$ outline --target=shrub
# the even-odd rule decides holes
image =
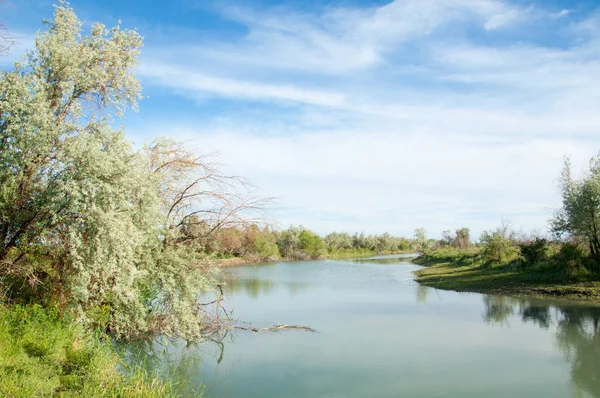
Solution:
[[[555,260],[558,266],[565,269],[569,272],[573,272],[581,268],[587,268],[591,260],[588,255],[585,248],[582,245],[575,242],[566,242],[562,244],[558,253],[555,257]]]
[[[268,240],[268,239],[261,235],[259,235],[254,241],[254,249],[259,256],[265,258],[275,257],[279,257],[279,249],[276,243]]]
[[[509,237],[508,228],[506,227],[501,227],[494,231],[485,231],[482,235],[480,239],[483,246],[482,252],[481,252],[483,260],[488,263],[503,263],[512,260],[518,255],[519,251],[518,247],[515,246]]]
[[[535,238],[535,240],[528,242],[523,243],[519,246],[525,265],[533,265],[545,260],[548,258],[549,244],[547,240],[543,238]]]
[[[303,230],[299,235],[299,239],[301,246],[302,250],[308,255],[312,257],[317,257],[325,253],[325,245],[323,239],[319,236],[311,231],[307,230]]]

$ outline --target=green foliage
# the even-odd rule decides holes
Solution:
[[[583,269],[588,269],[592,268],[594,261],[590,258],[588,249],[580,243],[575,241],[573,242],[565,242],[561,244],[559,252],[555,255],[553,260],[557,266],[566,270],[571,273],[576,273]]]
[[[282,257],[291,259],[295,259],[302,258],[301,247],[300,235],[304,227],[297,227],[291,226],[286,230],[281,233],[277,241],[277,245]]]
[[[525,265],[534,265],[539,263],[548,259],[549,253],[549,243],[546,239],[537,237],[532,241],[521,243],[519,246],[520,252],[523,259]]]
[[[512,260],[519,254],[519,250],[510,237],[510,232],[507,226],[502,226],[493,231],[484,231],[480,239],[483,248],[481,254],[485,262],[490,263],[503,263]]]
[[[325,237],[324,241],[327,250],[330,255],[338,256],[353,253],[353,252],[365,255],[402,252],[410,249],[410,242],[404,238],[392,236],[386,232],[382,235],[372,235],[366,236],[364,233],[351,235],[344,233],[333,232]]]
[[[64,5],[56,8],[54,20],[46,22],[47,31],[36,36],[36,48],[13,71],[0,73],[0,298],[14,302],[57,303],[74,315],[78,323],[103,326],[120,337],[134,337],[158,332],[190,338],[199,337],[202,321],[197,314],[197,295],[208,286],[207,261],[181,242],[182,224],[175,219],[172,210],[180,210],[171,201],[182,183],[192,178],[190,168],[154,168],[158,150],[173,148],[164,143],[149,150],[135,151],[122,132],[113,130],[111,123],[128,109],[136,108],[141,88],[134,74],[142,41],[136,31],[122,31],[119,26],[109,29],[96,22],[86,34],[72,9]],[[182,206],[193,207],[192,203],[184,201]]]
[[[470,265],[480,261],[480,250],[476,248],[462,249],[458,249],[451,247],[444,248],[440,248],[435,250],[430,250],[426,253],[415,259],[412,261],[418,264],[428,265],[447,262],[458,265]]]
[[[592,268],[598,268],[600,264],[600,154],[596,157],[591,159],[587,173],[579,179],[573,179],[570,163],[567,159],[562,173],[560,187],[562,195],[562,208],[557,211],[552,221],[553,231],[559,236],[565,235],[577,239],[585,239],[588,243],[591,256],[596,263],[587,263]]]
[[[313,232],[301,226],[299,227],[290,226],[287,230],[281,232],[277,241],[277,245],[282,257],[290,259],[299,259],[314,258],[324,254],[325,252],[325,244],[322,238]]]
[[[266,237],[260,234],[254,241],[254,250],[260,257],[265,258],[275,258],[279,257],[279,250],[277,245],[275,241],[270,240]]]
[[[332,249],[327,251],[327,257],[331,259],[347,259],[365,257],[377,255],[378,253],[372,250],[368,249],[359,249],[352,248],[348,249]]]
[[[130,377],[124,377],[118,372],[118,368],[125,366],[107,342],[101,342],[99,338],[86,333],[81,329],[60,319],[56,310],[47,310],[37,306],[14,306],[10,308],[0,307],[0,395],[14,397],[55,396],[72,397],[173,397],[177,396],[172,386],[161,382],[141,370],[129,369]]]
[[[327,249],[330,252],[342,250],[347,250],[356,248],[354,244],[353,238],[347,233],[342,233],[334,232],[329,234],[324,238],[324,242]]]
[[[468,249],[471,245],[470,232],[469,228],[463,227],[464,228],[457,229],[454,234],[450,230],[442,231],[442,238],[437,244],[438,247],[452,247],[460,249]]]
[[[325,253],[325,245],[323,239],[319,236],[311,231],[307,230],[302,230],[299,235],[299,239],[302,251],[311,257],[315,258]]]
[[[424,228],[416,228],[415,231],[414,237],[415,241],[416,249],[419,253],[425,253],[429,250],[431,246],[425,230]]]
[[[463,227],[458,229],[455,232],[455,237],[453,241],[454,248],[455,247],[461,249],[466,249],[471,246],[472,242],[471,244],[470,232],[469,228]]]

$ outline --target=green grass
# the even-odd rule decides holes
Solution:
[[[526,266],[522,265],[519,261],[513,261],[502,264],[487,264],[482,261],[478,249],[464,250],[443,249],[435,251],[413,261],[428,268],[416,271],[417,281],[421,284],[431,287],[448,290],[496,294],[558,297],[566,299],[591,301],[600,303],[600,275],[581,269],[570,272],[549,262]]]
[[[410,253],[414,253],[414,251],[407,251],[385,252],[380,253],[374,250],[362,249],[346,249],[344,250],[336,250],[328,251],[325,257],[328,259],[348,259],[368,257],[374,256],[389,255],[405,254]]]
[[[61,319],[56,311],[48,310],[36,305],[24,307],[20,306],[0,306],[0,397],[112,397],[177,397],[171,385],[162,382],[139,370],[128,369],[129,376],[123,376],[118,370],[123,364],[110,344],[101,341],[101,337],[86,333],[80,328]]]

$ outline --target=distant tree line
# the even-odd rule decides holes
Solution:
[[[292,260],[313,259],[323,257],[338,257],[405,252],[414,248],[414,241],[401,237],[394,237],[387,233],[380,235],[366,235],[362,233],[351,234],[343,232],[334,232],[327,235],[323,238],[314,232],[302,226],[291,226],[287,229],[281,231],[255,224],[250,224],[238,227],[223,228],[216,234],[214,238],[206,242],[205,252],[225,256],[245,257],[250,259],[263,260],[288,259]]]

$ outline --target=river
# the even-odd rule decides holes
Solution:
[[[224,271],[226,307],[233,310],[233,318],[261,327],[277,324],[301,324],[316,329],[317,333],[295,330],[256,333],[241,331],[229,335],[219,344],[208,342],[187,347],[184,342],[157,339],[150,349],[131,349],[129,359],[181,381],[182,394],[203,385],[205,397],[461,397],[545,397],[600,397],[600,307],[548,300],[515,298],[437,290],[417,285],[412,272],[419,268],[400,255],[361,260],[290,262],[235,268]]]

